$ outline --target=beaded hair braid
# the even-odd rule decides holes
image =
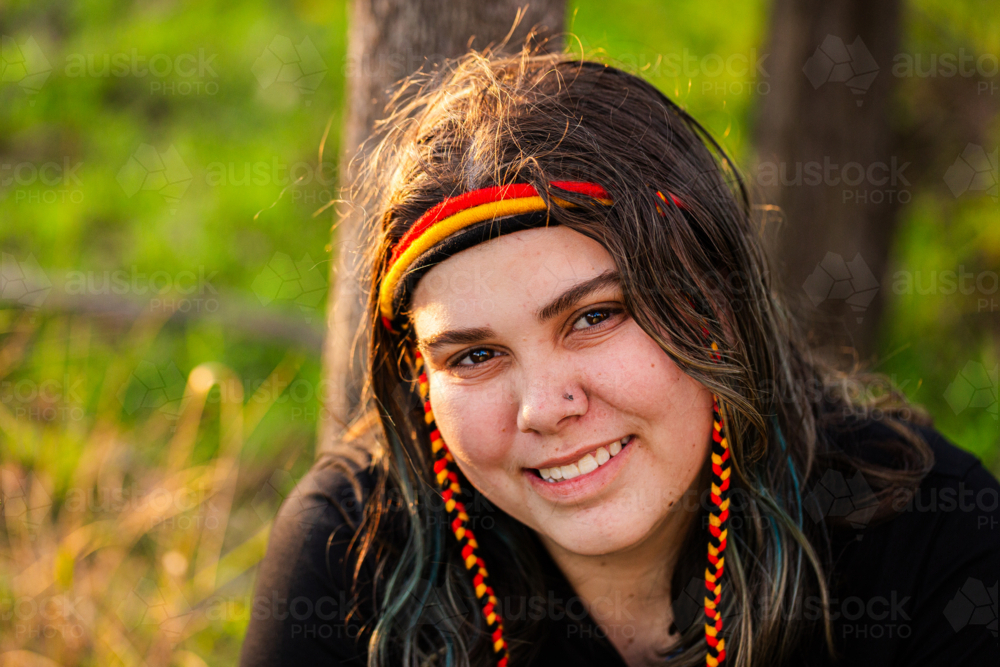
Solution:
[[[382,323],[389,331],[398,332],[409,327],[403,308],[418,280],[431,266],[468,247],[505,233],[551,224],[545,201],[530,184],[516,184],[477,190],[444,200],[424,213],[395,244],[379,289],[379,309]],[[412,353],[429,434],[434,472],[466,569],[473,572],[473,582],[497,660],[497,667],[508,667],[509,653],[493,588],[487,584],[488,572],[472,530],[466,527],[469,517],[459,497],[461,493],[454,459],[436,426],[429,396],[429,384],[421,353],[413,347]],[[718,395],[713,397],[711,508],[709,515],[708,563],[705,573],[705,634],[707,643],[706,666],[717,667],[725,661],[725,641],[722,636],[721,589],[729,514],[730,456],[726,428]],[[561,181],[550,183],[554,188],[588,196],[603,204],[610,205],[612,201],[604,189],[595,183]],[[711,339],[708,328],[701,328],[710,347],[712,360],[721,360],[717,343]],[[686,208],[673,194],[655,193],[663,204]],[[551,201],[562,208],[575,205],[552,195]],[[665,212],[657,203],[657,210],[664,216]]]

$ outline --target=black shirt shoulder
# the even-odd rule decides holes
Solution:
[[[265,557],[259,567],[250,619],[240,658],[240,667],[259,667],[281,665],[364,665],[366,637],[371,628],[371,593],[372,569],[366,560],[359,581],[368,583],[356,593],[351,589],[354,563],[348,557],[348,548],[361,524],[364,504],[375,485],[377,475],[371,466],[371,453],[361,446],[343,446],[320,458],[286,498],[274,520]]]
[[[932,427],[914,426],[933,451],[934,465],[911,498],[904,498],[897,506],[898,513],[887,521],[865,525],[863,513],[853,526],[837,529],[833,538],[837,547],[831,585],[830,607],[834,623],[834,638],[840,654],[837,665],[916,665],[997,664],[997,591],[1000,568],[1000,485],[975,456],[956,447]],[[852,434],[855,446],[894,436],[884,425],[870,424]]]
[[[934,454],[935,463],[908,504],[889,520],[868,526],[864,521],[836,531],[830,605],[838,657],[827,659],[822,640],[805,645],[797,664],[822,666],[997,664],[997,581],[1000,562],[1000,485],[974,456],[957,448],[932,428],[918,428]],[[369,558],[362,565],[357,598],[351,590],[353,572],[347,549],[361,522],[364,504],[378,480],[367,448],[345,446],[316,463],[285,501],[276,517],[265,558],[259,567],[251,618],[241,654],[240,667],[313,664],[366,665],[366,646],[373,624],[374,572]],[[588,613],[579,622],[556,624],[530,662],[541,665],[558,656],[573,656],[576,664],[625,665],[609,642],[601,637]],[[557,599],[570,600],[575,593],[541,548],[546,583]],[[871,424],[843,435],[857,448],[892,436],[883,426]],[[813,599],[804,613],[816,612],[818,605]]]

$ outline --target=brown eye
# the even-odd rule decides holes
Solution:
[[[573,330],[582,330],[596,327],[614,315],[621,312],[622,309],[606,307],[600,308],[593,308],[583,313],[574,324]],[[582,322],[586,323],[582,326],[577,326]]]
[[[486,348],[478,348],[471,351],[451,364],[451,366],[464,366],[479,365],[494,358],[496,351]],[[463,363],[466,359],[471,360],[471,363]]]

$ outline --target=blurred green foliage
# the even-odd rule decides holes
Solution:
[[[248,593],[247,569],[263,545],[257,537],[267,525],[262,490],[275,489],[274,470],[294,480],[310,465],[320,399],[319,357],[336,195],[338,139],[344,93],[348,4],[345,2],[10,2],[0,11],[4,72],[0,75],[0,248],[6,285],[22,284],[27,320],[17,310],[0,310],[0,376],[6,383],[0,417],[0,463],[14,478],[29,470],[50,501],[40,507],[67,525],[30,544],[51,547],[55,586],[73,588],[82,566],[60,550],[62,531],[76,525],[62,514],[68,493],[82,483],[100,486],[102,465],[120,471],[125,485],[142,471],[167,474],[188,374],[213,361],[231,369],[239,387],[220,382],[206,394],[202,426],[188,436],[192,453],[188,466],[208,465],[222,454],[221,408],[242,390],[247,401],[239,480],[223,552],[249,553],[226,583],[232,599]],[[769,4],[623,1],[613,6],[582,0],[571,4],[568,49],[598,54],[650,80],[693,113],[743,166],[752,159],[752,120],[757,96],[767,93],[766,58],[761,68]],[[1000,358],[995,328],[1000,293],[993,294],[993,315],[972,297],[945,294],[892,293],[883,326],[877,370],[890,374],[913,399],[926,405],[947,435],[997,469],[997,359]],[[945,191],[917,195],[905,210],[892,261],[904,270],[981,272],[1000,269],[1000,218],[995,197],[954,198]],[[918,0],[908,5],[904,44],[911,52],[937,46],[1000,54],[1000,25],[984,5]],[[234,664],[247,617],[242,611],[200,625],[175,651],[174,663],[194,666]],[[136,562],[128,561],[121,572],[168,571],[187,547],[155,531],[135,540]],[[99,664],[98,654],[129,663],[129,652],[68,643],[54,657],[64,664]],[[13,595],[14,581],[0,574],[0,595]],[[0,652],[13,644],[45,647],[0,635]],[[717,72],[713,54],[737,60]],[[150,634],[137,652],[156,649]]]

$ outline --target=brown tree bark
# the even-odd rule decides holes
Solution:
[[[354,0],[352,8],[346,67],[348,96],[341,141],[340,173],[342,186],[351,182],[350,163],[380,115],[392,84],[422,67],[431,67],[445,58],[458,57],[472,48],[478,49],[501,42],[511,29],[524,0]],[[319,424],[319,450],[333,444],[354,415],[360,399],[367,341],[359,330],[363,305],[357,273],[360,211],[344,211],[344,217],[335,224],[331,281],[323,359],[324,411]],[[518,50],[533,26],[545,27],[541,35],[557,35],[564,30],[565,0],[532,0],[510,38],[507,50]],[[547,44],[547,49],[561,48],[561,41],[555,37]]]
[[[913,194],[912,171],[896,150],[890,115],[896,81],[890,69],[899,47],[901,12],[899,0],[826,2],[822,0],[774,0],[770,25],[770,92],[762,98],[756,125],[756,162],[752,174],[759,195],[782,211],[765,230],[782,284],[791,300],[831,316],[826,331],[841,343],[853,344],[863,357],[873,352],[877,324],[884,302],[887,258],[900,207]]]
[[[864,360],[875,354],[879,321],[892,288],[891,248],[898,221],[911,197],[931,191],[946,201],[956,201],[946,174],[969,143],[987,147],[1000,107],[996,95],[982,94],[995,84],[980,73],[955,76],[943,66],[935,72],[932,53],[900,53],[904,23],[926,24],[930,19],[896,0],[882,2],[801,0],[775,0],[772,10],[769,47],[770,91],[762,100],[755,130],[757,160],[752,172],[758,196],[782,209],[765,231],[777,264],[779,282],[794,304],[797,300],[809,311],[818,306],[821,316],[813,328],[817,344],[832,347],[850,343]],[[807,169],[811,163],[820,173],[820,183],[814,185]],[[864,178],[857,185],[858,167],[865,169]],[[921,65],[914,69],[911,63],[922,55]]]

